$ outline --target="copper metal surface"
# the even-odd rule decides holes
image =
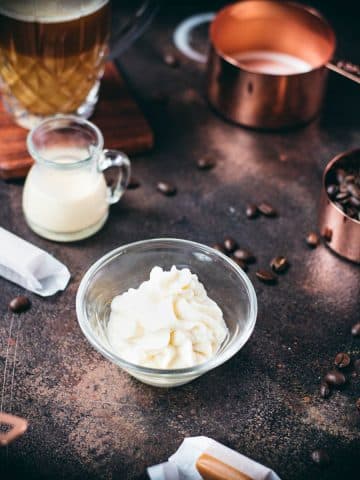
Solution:
[[[329,198],[326,192],[326,181],[328,172],[333,168],[340,167],[344,167],[349,159],[356,159],[360,163],[360,148],[349,152],[341,153],[329,162],[324,172],[323,179],[320,206],[319,224],[320,232],[328,246],[338,254],[354,262],[360,263],[360,221],[350,218],[335,205]]]
[[[306,123],[316,116],[321,108],[327,75],[326,65],[333,56],[336,42],[334,32],[328,23],[316,11],[294,3],[268,0],[245,0],[226,7],[220,11],[211,25],[210,34],[212,46],[208,62],[207,77],[207,94],[212,105],[228,119],[246,126],[258,128],[275,129],[294,126]],[[252,72],[236,61],[233,57],[236,53],[258,50],[275,51],[292,55],[309,63],[313,68],[309,72],[287,75],[275,75]]]
[[[7,425],[11,427],[8,431],[4,432],[0,432],[0,446],[5,446],[9,444],[17,438],[24,434],[28,426],[28,422],[24,419],[17,416],[1,412],[0,415],[0,424]]]

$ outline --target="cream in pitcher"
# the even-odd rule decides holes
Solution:
[[[107,219],[110,204],[115,203],[120,199],[127,185],[130,173],[130,164],[126,155],[121,152],[113,150],[103,150],[103,138],[96,126],[85,120],[71,116],[61,116],[47,120],[31,131],[28,137],[28,149],[35,162],[26,179],[23,194],[23,209],[26,220],[31,229],[43,237],[59,241],[68,241],[77,240],[90,236],[101,228]],[[103,171],[110,167],[116,167],[119,172],[115,186],[111,188],[107,187]]]

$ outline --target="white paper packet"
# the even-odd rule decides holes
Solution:
[[[247,457],[205,436],[186,438],[175,453],[170,457],[168,462],[148,468],[148,474],[151,480],[202,480],[201,476],[198,472],[195,465],[199,457],[205,453],[236,469],[255,480],[280,480],[277,474],[267,467],[254,461]]]
[[[28,290],[42,296],[49,296],[55,294],[57,291],[65,289],[70,279],[70,273],[66,266],[60,262],[51,255],[37,247],[4,229],[0,226],[0,276],[23,287]]]

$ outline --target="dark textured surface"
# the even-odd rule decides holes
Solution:
[[[170,42],[173,26],[188,13],[210,7],[188,5],[172,14],[165,10],[148,33],[123,56],[122,64],[156,132],[157,144],[152,154],[133,159],[134,174],[143,182],[139,189],[128,192],[119,205],[114,206],[106,227],[92,239],[70,245],[52,243],[37,237],[26,227],[21,210],[22,185],[0,183],[0,224],[52,253],[70,267],[72,282],[64,293],[45,299],[31,295],[32,309],[18,317],[7,311],[7,302],[23,290],[0,278],[0,379],[5,378],[0,404],[4,410],[27,417],[31,425],[26,435],[10,446],[0,450],[0,478],[63,479],[145,479],[145,466],[164,461],[187,435],[208,435],[275,469],[283,479],[301,480],[359,479],[359,441],[360,415],[356,412],[355,401],[360,395],[360,376],[352,378],[350,385],[323,401],[318,394],[319,382],[338,351],[346,351],[356,358],[360,356],[360,340],[350,337],[350,326],[359,320],[360,268],[335,257],[323,246],[310,251],[303,240],[306,234],[315,228],[322,171],[328,160],[338,152],[360,146],[359,119],[360,94],[358,87],[332,75],[323,116],[304,129],[282,134],[264,134],[235,127],[224,122],[210,111],[201,93],[202,67],[182,58],[180,69],[173,69],[161,63],[161,53]],[[259,260],[249,271],[258,295],[259,315],[255,332],[243,350],[228,363],[188,385],[172,390],[161,390],[142,385],[102,358],[86,342],[77,324],[74,301],[79,281],[89,265],[106,252],[126,242],[164,235],[191,239],[211,245],[227,234],[234,236],[244,248],[250,248]],[[328,6],[323,2],[323,9],[334,23],[340,38],[340,51],[356,61],[359,48],[355,11],[339,16],[336,2]],[[280,277],[278,286],[263,286],[255,277],[256,268],[266,267],[274,255],[285,255],[291,263],[289,271]],[[243,212],[247,201],[269,201],[279,212],[279,218],[248,220]],[[322,469],[310,463],[310,453],[314,448],[327,448],[332,458],[332,466]],[[156,183],[161,180],[173,182],[178,188],[178,195],[169,199],[156,192]],[[197,158],[210,152],[217,158],[217,165],[212,171],[199,171],[196,167]],[[169,103],[155,102],[154,97],[164,93],[170,97]]]

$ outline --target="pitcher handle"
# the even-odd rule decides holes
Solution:
[[[111,51],[109,57],[112,60],[119,56],[124,50],[140,36],[150,24],[158,10],[158,1],[154,0],[145,0],[130,19],[123,25],[120,30],[113,35],[113,39]]]
[[[120,199],[124,193],[126,189],[130,179],[131,170],[130,161],[126,154],[120,151],[116,150],[111,150],[105,149],[98,162],[98,171],[103,172],[109,168],[114,167],[118,169],[118,175],[114,185],[108,187],[108,203],[111,205],[117,203]]]

